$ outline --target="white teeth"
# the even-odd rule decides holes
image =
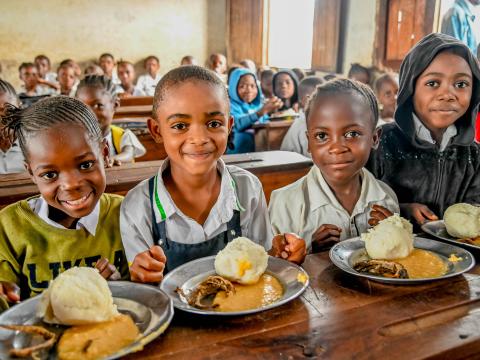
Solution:
[[[90,194],[88,194],[83,197],[76,200],[64,201],[69,205],[76,206],[81,204],[88,198]]]

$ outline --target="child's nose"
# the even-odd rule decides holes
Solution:
[[[449,101],[454,100],[456,96],[455,95],[455,87],[453,86],[448,86],[446,85],[440,88],[439,98],[440,100]]]
[[[209,138],[207,130],[205,126],[195,125],[196,126],[191,126],[189,133],[189,137],[191,142],[197,144],[201,144],[207,142]]]
[[[332,138],[332,140],[329,148],[329,152],[332,154],[339,154],[349,150],[347,146],[346,147],[344,140],[346,140],[342,137],[338,137],[336,138]]]
[[[63,190],[73,190],[79,188],[81,184],[81,179],[77,172],[73,171],[71,172],[66,172],[62,174],[61,175],[61,186]]]

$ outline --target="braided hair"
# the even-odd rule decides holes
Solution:
[[[311,111],[320,98],[323,96],[346,94],[352,95],[363,101],[365,105],[369,108],[371,115],[371,120],[375,128],[378,122],[379,114],[378,103],[374,93],[370,87],[360,82],[349,79],[340,79],[342,78],[329,81],[324,84],[317,86],[315,91],[311,96],[305,111],[305,115],[308,123],[308,121]]]
[[[117,97],[116,88],[115,84],[113,83],[111,79],[104,75],[89,75],[82,79],[79,84],[77,88],[76,95],[78,98],[79,91],[83,88],[94,88],[103,91],[112,97],[112,101],[116,101]]]
[[[18,104],[19,100],[16,92],[12,85],[8,82],[0,78],[0,94],[7,94],[10,98],[14,99],[17,104]]]
[[[36,134],[40,132],[51,128],[58,125],[76,125],[84,128],[93,142],[101,143],[103,139],[102,133],[95,115],[88,106],[76,99],[65,96],[57,96],[43,99],[25,109],[20,109],[8,103],[5,109],[5,115],[0,118],[1,124],[5,126],[4,130],[8,134],[13,133],[14,137],[18,138],[20,147],[25,158],[28,159],[28,140]]]

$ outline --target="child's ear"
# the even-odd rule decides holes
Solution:
[[[230,134],[233,128],[234,123],[234,119],[233,116],[230,116],[228,120],[228,133]]]
[[[373,138],[373,142],[372,147],[373,149],[377,149],[379,144],[379,140],[382,132],[382,126],[378,127],[374,130]]]
[[[25,161],[24,164],[25,169],[28,173],[31,178],[32,182],[36,184],[36,179],[33,174],[32,170],[29,164]]]
[[[161,132],[160,126],[156,119],[150,118],[148,118],[147,123],[148,128],[153,138],[156,143],[163,143],[163,138]]]
[[[114,111],[118,110],[117,109],[120,105],[120,100],[118,96],[115,96],[115,98],[113,100]]]

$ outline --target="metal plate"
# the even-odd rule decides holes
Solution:
[[[461,242],[456,238],[448,234],[445,224],[443,220],[438,220],[436,221],[431,221],[426,223],[421,226],[421,229],[426,233],[438,238],[439,239],[447,242],[453,244],[470,249],[480,250],[480,246],[475,245]]]
[[[156,287],[124,281],[117,281],[108,283],[118,309],[121,313],[130,315],[139,329],[141,336],[137,341],[104,359],[115,359],[132,352],[139,351],[147,344],[164,332],[168,326],[173,316],[173,307],[171,299],[162,291]],[[41,325],[53,332],[60,334],[68,327],[51,325],[43,322],[35,313],[40,299],[40,295],[22,302],[1,314],[0,319],[0,324],[14,324]],[[11,359],[8,355],[8,351],[13,347],[18,348],[30,346],[33,338],[29,335],[0,328],[0,359]],[[46,359],[57,359],[55,350],[51,350]]]
[[[419,237],[414,237],[414,247],[420,249],[431,251],[441,258],[447,265],[447,273],[441,277],[414,279],[408,279],[388,278],[365,273],[358,272],[352,268],[357,262],[368,259],[363,240],[358,237],[342,241],[336,244],[330,251],[330,258],[335,265],[341,269],[353,275],[370,279],[378,282],[402,285],[407,285],[416,284],[444,279],[459,275],[473,268],[475,264],[475,260],[472,254],[468,251],[459,247],[433,240]],[[447,259],[453,254],[462,259],[457,262],[451,262]]]
[[[274,276],[280,281],[284,289],[284,295],[280,300],[264,307],[236,312],[222,312],[211,310],[198,309],[191,306],[174,291],[178,286],[187,294],[192,290],[200,283],[209,276],[215,274],[214,264],[215,256],[210,256],[189,262],[175,269],[171,272],[167,274],[161,283],[160,288],[168,294],[172,298],[174,307],[181,310],[197,314],[224,316],[230,316],[251,314],[270,309],[280,306],[300,296],[309,284],[308,275],[303,268],[285,260],[269,256],[266,273]],[[299,276],[306,280],[302,282],[298,280]]]

